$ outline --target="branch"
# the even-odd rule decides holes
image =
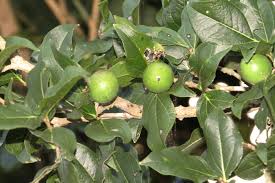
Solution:
[[[241,81],[241,76],[236,72],[232,69],[224,67],[221,68],[221,72],[222,72],[228,75],[232,76]]]
[[[89,32],[88,39],[90,40],[94,40],[97,36],[97,31],[99,30],[97,30],[99,18],[100,14],[99,16],[99,6],[98,8],[100,0],[93,0],[93,1],[91,9],[91,14],[88,20],[88,24]]]
[[[3,72],[5,72],[9,70],[18,70],[23,71],[27,73],[29,73],[34,67],[34,65],[29,62],[22,57],[17,55],[18,56],[13,57],[11,60],[11,64],[4,67],[2,71]]]

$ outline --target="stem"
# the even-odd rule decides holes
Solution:
[[[44,119],[44,123],[46,124],[47,128],[51,130],[52,128],[51,123],[50,125],[50,121],[47,114]]]

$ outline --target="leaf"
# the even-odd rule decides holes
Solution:
[[[216,174],[217,176],[222,178],[223,180],[227,180],[227,179],[235,169],[238,165],[242,157],[243,153],[242,143],[243,141],[242,137],[240,133],[236,127],[232,119],[224,114],[222,110],[216,110],[210,113],[205,122],[205,126],[203,130],[206,141],[207,147],[207,160],[208,164]]]
[[[188,1],[186,0],[170,0],[168,5],[164,7],[163,8],[162,13],[162,17],[161,15],[163,25],[177,31],[180,28],[181,24],[181,15],[182,11],[184,8]]]
[[[183,47],[188,48],[189,46],[185,40],[175,31],[171,29],[164,27],[153,27],[141,25],[137,26],[138,30],[153,38],[153,40],[165,46],[179,46]]]
[[[257,178],[263,175],[263,171],[265,167],[261,160],[260,160],[255,152],[250,152],[252,153],[247,154],[242,160],[235,172],[237,176],[238,176],[243,179],[250,180],[256,179]]]
[[[28,48],[32,50],[38,51],[39,49],[30,41],[24,38],[19,37],[15,36],[11,37],[6,40],[6,48],[0,52],[0,68],[2,68],[5,63],[8,59],[18,48],[22,48],[23,47]]]
[[[76,160],[77,162],[81,167],[82,168],[78,170],[84,171],[89,174],[90,177],[93,181],[98,180],[99,176],[98,178],[99,171],[102,171],[98,165],[99,165],[99,159],[98,155],[86,146],[83,145],[79,143],[77,143],[77,147],[75,155],[75,159],[74,161],[76,164]]]
[[[261,87],[262,89],[262,83],[258,83],[260,84],[255,85],[249,90],[245,92],[241,93],[243,94],[238,95],[237,99],[235,100],[232,107],[232,111],[234,115],[240,119],[241,119],[242,110],[248,102],[252,101],[253,100],[258,99],[263,97],[263,93]]]
[[[275,170],[275,146],[273,145],[274,146],[270,146],[268,149],[267,155],[268,159],[268,160],[267,164],[269,169],[274,170]]]
[[[124,0],[122,6],[123,17],[124,16],[126,18],[130,17],[133,13],[135,9],[139,6],[140,0]]]
[[[52,165],[46,166],[36,172],[35,176],[31,183],[38,183],[43,179],[49,174],[56,169],[57,169],[57,168],[59,164],[59,162],[56,162]],[[48,183],[49,178],[47,181]]]
[[[12,130],[14,131],[10,131],[9,135],[7,137],[6,141],[5,146],[4,146],[7,151],[15,156],[19,162],[24,163],[22,164],[33,163],[41,160],[37,157],[32,154],[37,153],[38,150],[33,147],[31,143],[33,143],[34,140],[30,137],[25,137],[26,135],[24,130]]]
[[[219,64],[223,57],[230,51],[231,47],[232,46],[217,45],[209,43],[201,43],[196,50],[195,54],[193,54],[190,58],[190,62],[189,60],[190,65],[198,75],[199,79],[199,83],[201,87],[203,90],[207,88],[214,80],[216,75],[216,71]]]
[[[61,182],[57,174],[54,174],[48,178],[46,182],[47,183],[61,183]]]
[[[245,8],[245,6],[239,2],[223,1],[199,0],[195,1],[191,1],[187,7],[188,14],[194,29],[197,34],[203,42],[210,42],[215,43],[219,45],[241,45],[253,42],[260,42],[254,38],[247,21],[241,10]]]
[[[178,32],[185,41],[187,44],[188,42],[189,47],[193,48],[197,48],[196,47],[199,42],[199,38],[195,32],[193,28],[189,17],[187,12],[187,8],[185,7],[182,12],[181,17],[181,26],[178,31]]]
[[[43,114],[46,114],[54,108],[67,94],[78,81],[82,78],[87,76],[87,73],[81,67],[73,66],[68,66],[64,71],[64,72],[61,79],[60,78],[59,82],[51,87],[49,87],[44,95],[44,97],[42,101],[41,102],[41,109],[43,112]]]
[[[182,145],[175,147],[176,148],[180,150],[182,152],[187,154],[191,154],[194,150],[200,146],[205,143],[205,138],[204,138],[202,133],[200,129],[198,128],[194,130],[191,135],[190,139]]]
[[[88,173],[84,170],[83,169],[80,164],[72,162],[69,161],[64,159],[61,163],[58,168],[58,174],[61,181],[61,182],[68,183],[66,182],[79,183],[95,183]]]
[[[128,125],[124,120],[115,119],[112,119],[108,120],[104,120],[93,122],[86,126],[85,130],[85,134],[90,138],[98,142],[108,142],[112,140],[116,137],[120,137],[123,141],[125,143],[127,143],[131,141],[131,131]]]
[[[131,129],[132,137],[133,142],[136,143],[138,140],[141,134],[141,132],[143,127],[142,123],[143,124],[142,120],[136,119],[130,119],[128,122],[130,129]]]
[[[235,98],[230,94],[226,92],[222,91],[214,90],[215,91],[210,91],[201,95],[201,96],[197,104],[197,117],[199,121],[201,128],[204,128],[204,123],[209,114],[214,111],[220,109],[225,109],[231,107],[233,102]]]
[[[117,33],[123,44],[126,55],[127,63],[127,67],[129,71],[133,77],[141,77],[146,66],[146,61],[144,57],[144,52],[146,48],[151,48],[153,47],[153,43],[152,39],[148,36],[142,33],[137,31],[135,26],[125,19],[117,17],[115,17],[116,24],[113,25]]]
[[[173,95],[177,97],[193,97],[197,95],[190,89],[184,86],[184,83],[180,80],[177,81],[177,82],[173,84],[171,88],[169,90],[169,94]]]
[[[186,154],[176,149],[169,148],[165,149],[162,149],[164,150],[158,152],[156,151],[151,152],[147,157],[140,162],[140,164],[144,166],[148,166],[158,172],[164,175],[169,175],[192,180],[198,183],[206,181],[208,179],[214,179],[216,176],[208,165],[205,160],[198,156],[191,156]]]
[[[147,139],[147,143],[150,149],[154,151],[158,151],[166,147],[165,142],[168,134],[172,128],[173,124],[174,124],[176,115],[175,112],[174,106],[168,94],[156,94],[150,93],[146,96],[145,101],[143,107],[143,114],[142,118],[144,125],[144,126],[148,133]]]
[[[116,152],[112,154],[112,159],[109,161],[113,161],[115,170],[121,178],[121,182],[132,183],[142,183],[142,172],[141,168],[139,164],[137,155],[134,149],[132,148],[131,147],[129,151],[125,151],[120,147],[116,147],[115,151]]]
[[[104,53],[111,49],[112,45],[112,41],[110,40],[105,40],[97,39],[90,42],[84,42],[80,41],[76,43],[74,50],[74,55],[73,57],[76,62],[77,62],[86,57],[93,54],[97,54]]]
[[[256,153],[260,160],[266,165],[267,165],[267,145],[263,143],[258,143],[256,147]]]
[[[76,139],[75,135],[71,130],[61,127],[54,127],[56,128],[48,129],[44,130],[43,132],[39,131],[31,131],[31,133],[39,138],[43,139],[45,141],[56,145],[60,147],[61,148],[62,158],[65,158],[69,160],[72,160],[74,156],[73,154],[74,154],[76,147]]]
[[[33,114],[33,112],[31,109],[24,105],[20,104],[11,104],[7,106],[0,106],[0,114],[1,112],[0,119],[0,129],[3,130],[9,130],[19,128],[24,128],[35,129],[40,126],[41,122],[41,121],[40,117],[35,114]]]
[[[254,1],[248,0],[243,0],[242,3],[246,5],[245,11],[244,9],[243,12],[250,27],[254,36],[268,43],[269,43],[273,44],[275,40],[275,36],[273,32],[275,28],[275,21],[274,6],[271,1],[263,0],[252,0]]]
[[[54,47],[63,54],[69,57],[71,57],[73,52],[72,41],[74,30],[76,29],[77,25],[69,24],[63,24],[65,25],[60,25],[56,27],[49,32],[47,34],[44,38],[42,43],[41,46],[42,47],[47,44],[49,44]]]
[[[127,63],[125,61],[121,61],[117,63],[110,68],[110,69],[116,76],[119,82],[119,85],[122,87],[124,87],[130,84],[131,83],[130,81],[134,79],[131,75],[132,74],[128,71],[127,67]]]
[[[21,80],[21,76],[16,74],[12,72],[7,72],[9,73],[4,73],[0,75],[0,86],[8,84],[11,80],[19,80],[19,77]]]
[[[261,105],[255,117],[255,124],[260,131],[264,131],[262,130],[266,129],[267,119],[268,121],[269,112],[268,107],[265,101],[266,100],[262,100]]]

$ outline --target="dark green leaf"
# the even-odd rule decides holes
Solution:
[[[41,122],[41,120],[39,116],[35,115],[31,109],[24,105],[18,104],[10,104],[12,105],[4,106],[0,106],[0,129],[5,130],[7,130],[19,128],[24,128],[35,129],[40,126]]]
[[[243,149],[242,145],[243,141],[242,137],[240,133],[236,127],[233,120],[231,118],[224,114],[222,110],[216,110],[211,112],[206,119],[205,123],[205,127],[203,130],[207,145],[207,160],[208,164],[216,174],[217,176],[222,178],[223,180],[227,180],[227,179],[235,169],[238,165],[242,157],[243,153]]]
[[[126,18],[130,17],[133,13],[135,9],[139,6],[140,0],[124,0],[123,4],[122,5],[123,16]]]
[[[108,142],[112,140],[116,137],[118,137],[122,138],[123,142],[126,143],[130,142],[131,140],[132,134],[131,136],[131,131],[126,121],[122,120],[115,119],[111,119],[109,120],[103,120],[90,123],[85,129],[85,134],[90,138],[96,141],[101,142]]]
[[[166,147],[165,142],[166,142],[166,138],[172,127],[175,121],[175,117],[176,117],[174,106],[168,94],[155,94],[151,93],[146,96],[145,101],[143,107],[143,115],[142,119],[145,127],[148,133],[147,139],[147,143],[151,150],[156,151],[158,151]]]
[[[203,90],[207,88],[213,81],[215,79],[217,67],[224,56],[230,51],[231,47],[232,46],[217,45],[209,43],[201,43],[196,50],[195,54],[190,57],[190,65],[194,70],[197,74],[199,78],[200,85]]]
[[[213,179],[216,177],[213,173],[211,169],[208,165],[205,160],[200,157],[196,156],[191,156],[184,153],[176,149],[168,148],[158,152],[151,152],[145,159],[141,161],[141,165],[148,166],[155,170],[164,175],[169,175],[176,176],[181,178],[188,179],[195,181],[196,183],[200,183],[205,181],[208,179]]]
[[[137,28],[127,20],[122,18],[116,17],[116,24],[113,25],[118,35],[122,41],[126,53],[127,63],[127,67],[132,76],[139,77],[141,77],[144,69],[145,69],[146,65],[146,61],[144,57],[144,52],[146,48],[151,48],[154,46],[153,43],[152,38],[151,38],[143,33],[139,32],[137,32]]]
[[[265,167],[261,160],[260,160],[255,152],[251,152],[243,158],[243,159],[238,167],[235,172],[238,177],[248,180],[252,180],[257,178],[263,175],[263,171]]]
[[[202,128],[204,127],[204,122],[209,114],[215,110],[221,109],[225,109],[231,107],[233,102],[235,98],[230,94],[226,92],[217,90],[215,91],[211,91],[203,94],[200,98],[197,105],[197,117]]]
[[[262,130],[266,129],[266,124],[268,119],[269,113],[268,107],[265,101],[266,100],[262,100],[261,105],[258,112],[257,113],[255,117],[255,124],[260,131],[264,131]]]
[[[143,127],[142,123],[143,124],[142,120],[136,119],[130,119],[128,122],[130,129],[131,129],[132,137],[133,142],[136,143],[138,140],[141,134],[141,132]]]
[[[190,89],[184,86],[184,83],[180,80],[177,81],[177,82],[173,84],[169,91],[169,94],[173,95],[177,97],[193,97],[197,95]]]
[[[56,169],[57,169],[57,168],[59,164],[59,162],[56,162],[52,165],[46,166],[39,170],[37,172],[32,182],[30,183],[38,183],[49,174]],[[48,183],[48,179],[47,182]]]
[[[196,0],[198,1],[190,1],[188,8],[188,14],[194,29],[197,34],[203,42],[212,42],[221,45],[242,45],[247,43],[258,42],[253,36],[248,23],[241,10],[245,8],[245,6],[239,2],[224,1]]]
[[[240,119],[241,117],[242,111],[246,104],[251,101],[263,97],[262,87],[262,83],[258,83],[260,84],[255,85],[249,90],[239,95],[235,101],[234,101],[232,109],[233,114]]]
[[[274,170],[275,170],[275,147],[274,145],[268,148],[267,156],[268,160],[267,164],[269,169]]]
[[[117,63],[110,68],[110,69],[116,76],[119,82],[119,85],[122,87],[124,87],[130,84],[130,81],[134,79],[131,75],[132,74],[128,71],[127,67],[127,63],[125,61],[121,61]]]
[[[256,147],[256,153],[260,160],[266,165],[267,165],[267,145],[262,143],[258,143]]]

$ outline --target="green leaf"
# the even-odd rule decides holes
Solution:
[[[24,105],[20,104],[10,104],[12,105],[4,106],[0,106],[0,129],[3,130],[7,130],[19,128],[24,128],[35,129],[40,126],[41,122],[41,120],[39,116],[35,115],[31,109]]]
[[[108,120],[104,120],[93,122],[86,126],[85,130],[85,134],[90,138],[96,141],[101,142],[108,142],[112,140],[116,137],[120,137],[123,141],[125,143],[127,143],[131,141],[131,131],[126,121],[117,119],[112,119]]]
[[[58,83],[48,88],[41,103],[41,109],[43,112],[43,114],[46,114],[54,108],[68,93],[77,82],[82,78],[86,77],[87,75],[86,71],[84,71],[81,67],[73,66],[68,66],[64,71],[64,72],[61,78]]]
[[[61,182],[57,174],[56,173],[52,175],[47,179],[46,183],[61,183]]]
[[[61,182],[68,183],[66,182],[79,183],[95,183],[91,177],[79,163],[75,163],[64,159],[58,168],[58,174],[61,181]]]
[[[73,154],[74,154],[76,147],[76,139],[75,135],[71,130],[61,127],[56,127],[52,129],[47,129],[42,132],[40,131],[31,131],[31,133],[39,138],[43,139],[45,141],[56,145],[60,147],[61,148],[62,158],[65,158],[69,160],[72,160],[74,156]]]
[[[196,1],[192,1],[188,4],[191,5],[187,7],[188,14],[194,29],[197,34],[203,42],[211,42],[215,43],[219,45],[242,45],[248,43],[255,42],[255,43],[259,42],[253,36],[246,18],[242,12],[245,6],[239,2],[224,1],[198,0]]]
[[[271,170],[275,170],[275,147],[274,145],[270,147],[269,146],[267,154],[268,160],[267,164],[269,169]]]
[[[204,128],[204,123],[209,114],[214,111],[220,109],[225,109],[231,107],[233,102],[235,98],[230,94],[226,92],[222,91],[214,90],[215,91],[210,91],[206,93],[203,94],[200,98],[197,104],[197,117],[199,121],[201,127]]]
[[[258,143],[256,147],[256,153],[260,160],[266,165],[267,165],[267,145],[262,143]]]
[[[76,150],[74,164],[78,164],[80,168],[79,171],[84,171],[89,174],[91,180],[95,181],[99,179],[98,175],[100,170],[101,171],[102,171],[98,165],[99,165],[99,159],[98,155],[86,146],[83,145],[79,143],[77,144],[77,148]]]
[[[122,8],[123,16],[126,18],[130,17],[133,13],[135,9],[139,6],[140,0],[124,0],[123,5],[122,3]]]
[[[232,46],[217,45],[210,43],[201,43],[196,50],[195,54],[193,54],[190,58],[190,65],[194,70],[197,74],[199,78],[199,83],[201,87],[203,90],[207,88],[214,80],[216,75],[216,71],[219,64],[223,57],[230,51],[231,47]]]
[[[262,100],[261,105],[255,117],[255,124],[260,131],[264,131],[262,130],[266,129],[266,126],[269,115],[269,112],[268,107],[265,100]]]
[[[235,172],[237,176],[238,176],[243,179],[250,180],[256,179],[257,178],[263,175],[263,171],[265,167],[264,165],[255,152],[251,152],[243,158],[241,162]]]
[[[187,12],[187,8],[185,7],[182,12],[181,17],[181,26],[178,32],[185,41],[187,44],[188,42],[189,47],[193,48],[197,48],[196,47],[199,42],[199,38],[195,32],[193,28],[189,17]]]
[[[232,111],[234,115],[240,119],[241,119],[242,110],[245,106],[248,103],[253,100],[258,99],[263,97],[262,87],[262,83],[258,83],[260,84],[255,85],[249,90],[239,95],[238,96],[236,100],[234,102],[232,107]]]
[[[110,68],[110,69],[116,76],[119,82],[119,85],[122,87],[124,87],[130,84],[131,83],[130,81],[134,79],[131,75],[132,74],[128,71],[127,67],[127,63],[125,61],[121,61],[117,63]]]
[[[161,150],[163,151],[156,152],[154,151],[149,154],[145,159],[140,162],[141,165],[148,166],[160,173],[164,175],[169,175],[192,180],[198,183],[206,181],[208,179],[212,179],[216,178],[215,174],[213,174],[213,172],[205,160],[198,156],[191,156],[184,153],[176,149],[168,148],[166,149]]]
[[[37,157],[32,154],[37,153],[38,150],[33,147],[31,143],[34,143],[34,139],[30,137],[25,137],[25,131],[21,130],[13,130],[15,131],[10,131],[9,135],[7,137],[6,141],[5,146],[4,146],[7,151],[15,156],[19,162],[26,164],[29,163],[33,163],[41,160]]]
[[[176,148],[180,150],[182,152],[188,154],[192,153],[195,149],[199,147],[205,143],[205,138],[203,136],[202,131],[198,128],[196,129],[192,132],[190,139],[187,142],[182,145],[175,147]]]
[[[47,34],[44,38],[42,44],[42,48],[44,44],[49,44],[49,42],[51,46],[53,46],[59,51],[63,54],[69,57],[71,57],[73,53],[73,48],[72,41],[74,30],[76,29],[77,25],[67,24],[63,24],[65,25],[60,25],[56,27],[49,32]]]
[[[0,75],[0,86],[8,84],[13,78],[13,80],[17,80],[21,79],[21,76],[17,74],[12,72],[7,72],[9,73],[4,73]]]
[[[130,119],[128,122],[130,129],[131,129],[132,137],[133,142],[136,143],[138,140],[141,134],[141,132],[143,127],[142,123],[143,124],[142,120],[136,119]]]
[[[112,158],[108,161],[114,165],[113,169],[114,168],[118,174],[120,178],[121,182],[130,183],[142,183],[142,172],[141,168],[139,164],[137,155],[134,149],[135,148],[130,148],[130,151],[125,151],[120,147],[116,147],[115,151],[116,152],[112,154]]]
[[[275,28],[275,19],[274,6],[271,1],[263,0],[252,0],[254,1],[248,0],[244,0],[242,1],[246,6],[245,10],[243,10],[243,12],[250,27],[254,36],[268,43],[269,43],[273,44],[275,40],[275,36],[273,32]]]
[[[185,40],[175,31],[171,29],[164,27],[153,27],[141,25],[136,27],[138,28],[138,30],[153,38],[155,41],[165,46],[179,46],[188,48],[189,46]]]
[[[144,125],[144,126],[148,133],[147,139],[147,143],[150,149],[154,151],[158,151],[166,147],[165,143],[168,134],[172,128],[173,124],[174,124],[176,115],[175,112],[174,106],[168,94],[156,94],[150,93],[146,96],[145,101],[143,107],[143,114],[142,118]]]
[[[127,63],[127,67],[132,76],[137,77],[142,77],[143,71],[147,65],[144,56],[144,52],[146,48],[151,48],[154,46],[153,43],[152,38],[151,38],[143,33],[139,32],[137,32],[137,28],[135,26],[125,19],[117,17],[115,17],[116,22],[117,23],[113,25],[117,33],[123,44],[126,54]]]
[[[38,183],[43,179],[49,174],[56,169],[57,169],[57,168],[59,164],[59,162],[55,162],[54,164],[47,166],[44,167],[36,172],[35,176],[31,183]],[[49,180],[48,178],[47,183],[48,183],[48,179]]]
[[[9,38],[6,41],[6,48],[0,52],[0,68],[2,68],[5,63],[8,59],[18,48],[22,48],[23,47],[28,48],[32,50],[38,51],[39,49],[30,41],[24,38],[14,36]]]
[[[180,80],[177,81],[177,82],[173,84],[171,88],[169,90],[169,94],[173,95],[177,97],[193,97],[197,95],[190,89],[184,86],[184,82],[183,82]]]
[[[241,135],[234,123],[234,122],[231,118],[224,114],[223,110],[216,110],[209,114],[205,122],[205,127],[203,130],[207,145],[207,161],[209,165],[216,174],[217,176],[222,178],[223,180],[227,180],[227,179],[235,169],[238,165],[241,159],[243,154],[243,150],[242,146],[243,140]]]
[[[181,26],[181,15],[182,11],[187,3],[189,1],[187,0],[170,0],[168,5],[164,7],[162,11],[162,15],[161,17],[163,25],[170,28],[174,30],[178,30]]]
[[[112,40],[103,40],[97,39],[90,42],[84,42],[80,41],[76,43],[74,50],[74,55],[73,57],[76,62],[77,62],[86,57],[93,54],[97,54],[104,53],[111,49],[112,45]]]

